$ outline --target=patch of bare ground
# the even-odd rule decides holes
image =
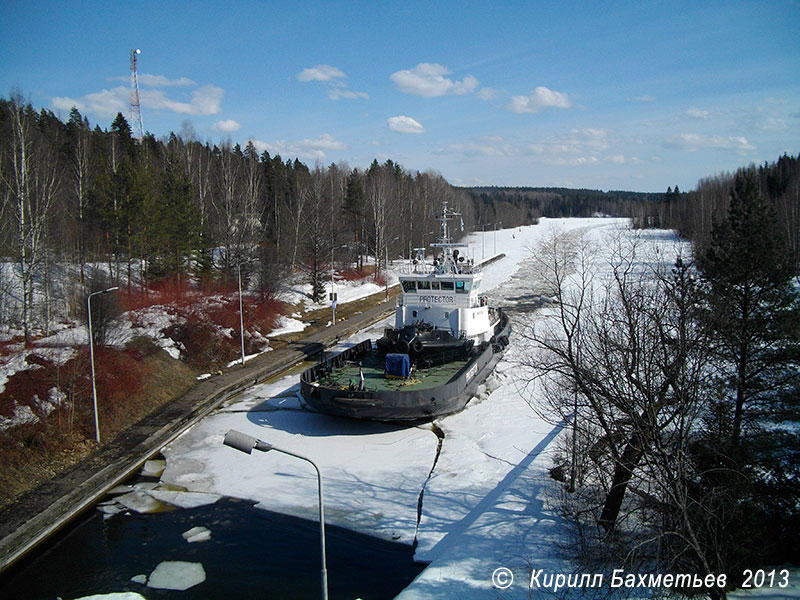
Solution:
[[[8,506],[25,493],[36,488],[43,483],[67,471],[89,455],[96,447],[91,409],[85,400],[72,414],[51,414],[38,423],[16,427],[2,434],[0,449],[0,509]],[[101,439],[104,444],[113,442],[118,435],[156,409],[184,393],[196,383],[196,373],[184,362],[171,358],[166,352],[140,340],[132,344],[137,360],[136,373],[143,377],[138,385],[124,389],[124,407],[119,405],[112,409],[101,410]],[[110,400],[99,395],[99,403]],[[117,404],[120,400],[120,396],[112,398]]]

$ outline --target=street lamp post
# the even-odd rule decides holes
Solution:
[[[242,295],[241,272],[241,263],[238,263],[237,267],[238,279],[239,312],[240,314],[240,329],[241,351],[241,364],[244,365],[245,361],[244,335],[243,322],[243,304]]]
[[[281,449],[259,439],[235,430],[229,430],[225,436],[223,444],[251,455],[253,449],[265,452],[272,450],[303,460],[311,464],[316,471],[318,482],[319,506],[321,554],[321,588],[323,600],[328,600],[328,594],[325,539],[324,505],[323,500],[323,484],[321,474],[317,465],[310,458],[285,450]]]
[[[495,256],[497,254],[497,250],[496,246],[497,236],[496,236],[498,225],[502,226],[502,221],[500,221],[495,223],[494,242],[494,252]]]
[[[343,248],[347,247],[347,243],[339,246],[335,246],[331,248],[331,265],[330,269],[331,285],[331,290],[330,294],[332,315],[332,325],[336,324],[335,310],[336,308],[337,300],[334,287],[334,250]]]
[[[255,262],[255,259],[251,259],[246,261],[237,263],[238,285],[239,306],[240,320],[240,328],[241,350],[241,364],[245,365],[245,350],[244,339],[243,316],[242,284],[241,275],[241,268],[242,264],[249,264]]]
[[[95,376],[95,368],[93,348],[92,315],[91,317],[91,298],[96,295],[103,294],[118,290],[117,285],[103,290],[91,293],[87,297],[87,308],[88,326],[90,353],[93,404],[96,438],[96,442],[100,444],[100,436],[98,412],[97,398]]]

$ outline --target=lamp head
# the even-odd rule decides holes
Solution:
[[[255,449],[266,452],[272,449],[272,445],[262,441],[254,437],[235,430],[229,430],[226,434],[223,443],[228,446],[249,454]]]

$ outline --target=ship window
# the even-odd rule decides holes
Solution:
[[[434,290],[438,290],[440,289],[440,285],[439,282],[431,282],[431,289]]]
[[[448,290],[452,291],[454,289],[454,285],[452,281],[442,281],[441,284],[441,289],[444,290]]]
[[[470,281],[455,281],[455,287],[456,293],[468,293],[470,289],[471,283]]]
[[[449,314],[451,313],[448,312],[444,312],[444,318],[447,319],[449,318]]]
[[[413,313],[412,314],[413,318],[416,318],[417,316],[417,311],[415,310],[411,312]]]
[[[430,290],[430,282],[428,281],[417,281],[417,286],[419,290]]]
[[[416,288],[415,281],[413,280],[402,280],[403,291],[407,293],[414,293],[416,292]]]

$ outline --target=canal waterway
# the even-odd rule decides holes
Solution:
[[[106,519],[100,512],[93,510],[86,513],[80,522],[35,556],[0,577],[0,597],[19,600],[72,599],[94,594],[128,591],[137,592],[148,599],[194,599],[320,598],[320,532],[318,523],[255,508],[252,503],[223,497],[214,504],[196,508],[171,510],[148,514],[119,514]],[[329,525],[326,529],[329,590],[331,599],[370,599],[393,598],[422,571],[423,566],[413,563],[411,546],[387,541]],[[154,589],[130,580],[137,575],[150,575],[161,561],[181,561],[203,564],[206,580],[184,591]],[[182,534],[195,527],[207,528],[212,536],[207,541],[188,543]]]

